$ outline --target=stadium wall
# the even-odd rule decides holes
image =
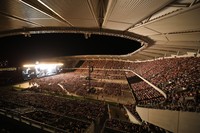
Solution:
[[[142,119],[143,120],[155,125],[156,125],[169,131],[176,133],[199,133],[200,129],[200,122],[199,124],[200,118],[200,113],[192,112],[173,111],[168,110],[152,109],[148,108],[136,107],[136,110]]]

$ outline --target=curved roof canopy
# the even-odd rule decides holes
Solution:
[[[174,54],[185,54],[188,52],[199,52],[200,46],[200,15],[199,17],[200,7],[200,0],[0,0],[0,37],[22,34],[27,35],[31,34],[54,33],[82,33],[86,35],[91,34],[99,34],[123,37],[139,41],[143,46],[140,50],[129,55],[123,57],[132,60],[141,60],[152,59],[165,56],[170,56]]]

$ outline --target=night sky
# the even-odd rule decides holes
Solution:
[[[87,39],[86,40],[83,34],[71,34],[67,33],[69,34],[40,34],[31,35],[31,37],[26,37],[22,35],[0,38],[0,61],[7,60],[8,60],[8,64],[11,66],[20,66],[25,62],[31,61],[35,61],[39,59],[63,56],[80,55],[118,55],[130,53],[136,50],[140,47],[140,43],[130,40],[122,38],[106,36],[98,35],[92,35]]]

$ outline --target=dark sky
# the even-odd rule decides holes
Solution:
[[[131,40],[115,37],[106,36],[98,35],[91,35],[91,37],[87,39],[86,40],[83,34],[71,34],[67,33],[69,34],[44,34],[38,35],[40,34],[31,35],[31,37],[26,37],[23,35],[14,36],[2,38],[0,38],[0,61],[4,60],[8,60],[9,64],[13,66],[14,65],[19,66],[23,64],[23,62],[28,62],[26,61],[32,60],[34,61],[41,58],[48,58],[61,56],[78,55],[101,55],[105,54],[112,55],[118,55],[130,53],[134,51],[140,47],[140,43]]]

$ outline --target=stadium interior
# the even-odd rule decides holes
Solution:
[[[83,34],[86,40],[93,35],[118,37],[128,39],[139,42],[141,47],[135,51],[121,55],[84,55],[64,56],[40,59],[31,64],[25,64],[21,67],[7,67],[7,61],[0,62],[0,132],[5,133],[25,132],[38,133],[118,133],[149,133],[200,133],[200,16],[200,0],[0,0],[0,38],[21,35],[25,37],[30,37],[36,34],[50,34],[58,33]]]

